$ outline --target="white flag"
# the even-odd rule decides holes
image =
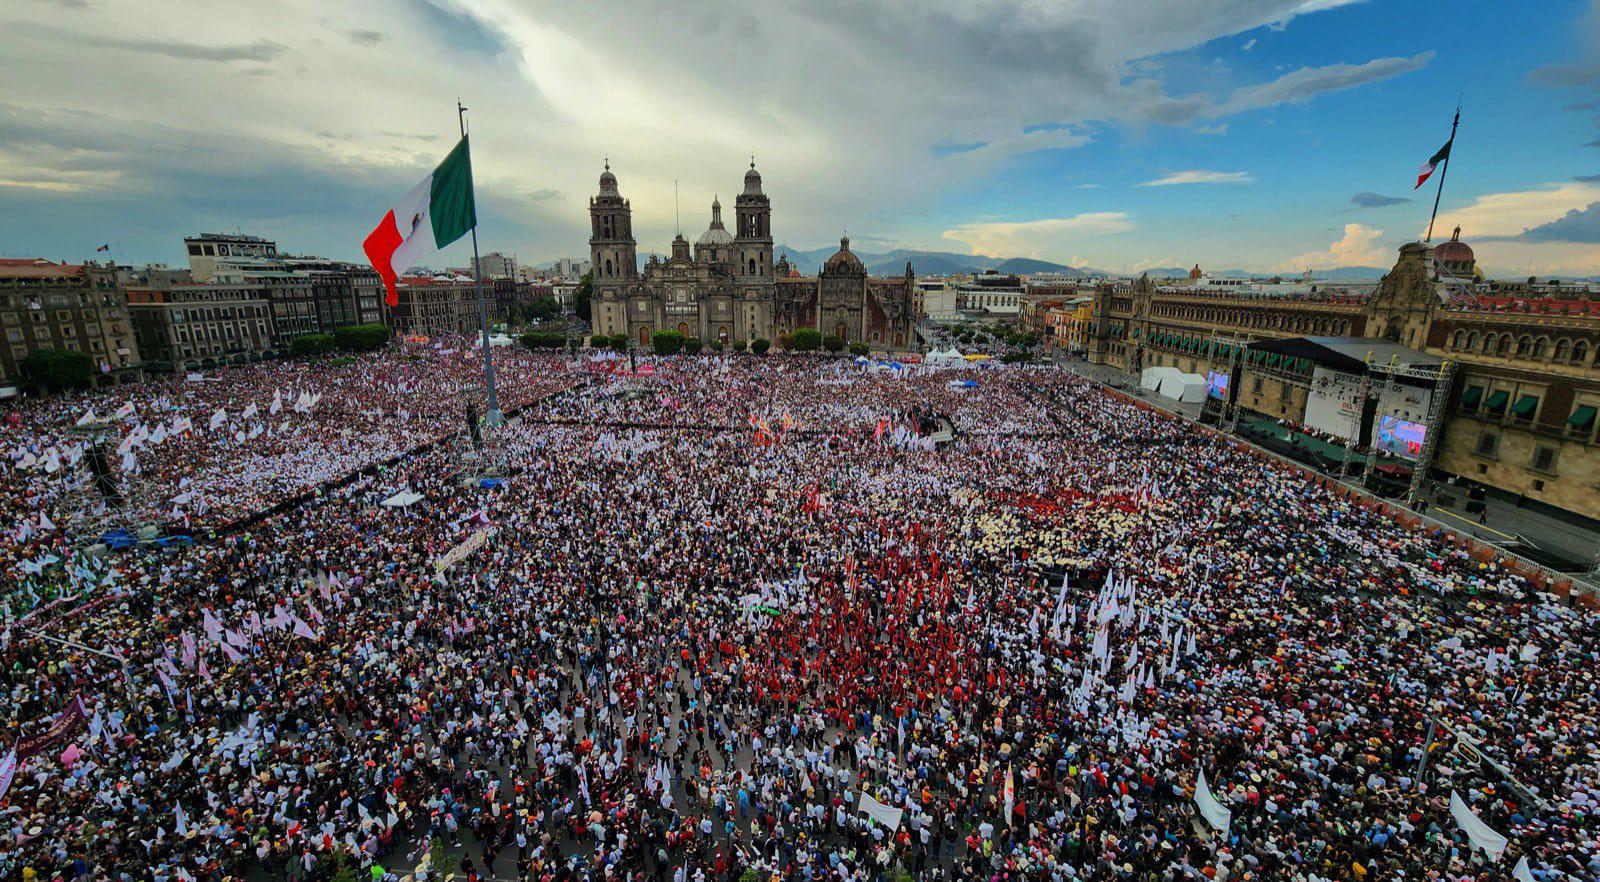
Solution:
[[[253,417],[258,413],[258,407],[253,403],[244,409],[241,415],[241,419],[248,420]]]
[[[215,431],[227,421],[227,415],[225,409],[219,408],[211,415],[209,426],[210,430]]]
[[[1513,878],[1519,882],[1536,882],[1532,874],[1528,859],[1524,854],[1519,860],[1512,871]],[[1,789],[0,793],[4,793]]]
[[[1211,827],[1225,838],[1231,821],[1231,811],[1216,800],[1207,783],[1203,769],[1199,769],[1194,797],[1199,812]]]
[[[1491,828],[1476,816],[1456,792],[1452,791],[1450,802],[1450,813],[1457,823],[1467,835],[1470,843],[1473,847],[1482,849],[1497,861],[1505,850],[1508,844],[1507,838]]]
[[[863,791],[858,807],[858,812],[865,815],[872,820],[887,827],[892,831],[897,831],[902,819],[905,810],[882,804]]]
[[[0,798],[3,798],[11,785],[17,768],[17,755],[14,747],[9,754],[0,762]]]
[[[269,407],[269,413],[275,415],[279,413],[282,408],[282,400],[281,391],[275,391],[274,397]]]
[[[312,630],[308,624],[297,616],[291,615],[294,627],[293,630],[295,634],[310,640],[314,641],[318,639],[318,635]]]
[[[94,407],[90,407],[74,424],[80,427],[94,421],[96,417]]]

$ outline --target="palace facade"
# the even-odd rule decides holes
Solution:
[[[1436,247],[1417,242],[1402,246],[1395,266],[1374,288],[1325,283],[1309,285],[1304,292],[1283,296],[1158,284],[1147,277],[1096,289],[1089,344],[1089,360],[1137,374],[1146,367],[1171,366],[1190,373],[1227,372],[1247,344],[1267,340],[1313,336],[1381,338],[1455,363],[1434,467],[1523,498],[1600,520],[1600,363],[1600,299],[1582,286],[1490,284],[1479,280],[1472,248],[1460,240],[1460,231]],[[1302,423],[1312,384],[1310,366],[1286,359],[1241,360],[1236,402],[1248,412]]]
[[[652,254],[640,270],[629,201],[622,197],[608,163],[599,180],[600,192],[589,200],[593,278],[592,313],[595,334],[627,335],[643,347],[656,331],[671,330],[706,341],[773,339],[802,327],[813,327],[846,341],[885,350],[914,347],[914,279],[909,262],[903,277],[872,278],[845,238],[814,278],[800,275],[783,259],[774,262],[770,203],[753,163],[744,176],[744,190],[735,200],[734,232],[726,229],[719,200],[712,203],[710,225],[692,246],[680,232],[674,239],[666,260]]]

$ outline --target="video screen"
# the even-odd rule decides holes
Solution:
[[[1206,375],[1208,397],[1227,400],[1230,375],[1226,373],[1212,372],[1208,371]]]
[[[1407,458],[1414,459],[1420,456],[1425,438],[1426,428],[1424,424],[1410,421],[1391,416],[1382,416],[1379,421],[1376,443],[1379,449]]]

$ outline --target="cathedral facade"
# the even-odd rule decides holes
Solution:
[[[590,198],[593,332],[605,335],[627,334],[639,346],[647,346],[653,333],[669,329],[710,343],[774,339],[802,327],[813,327],[848,342],[886,351],[914,347],[913,275],[909,262],[904,276],[872,278],[845,238],[815,277],[801,276],[783,259],[774,262],[770,201],[762,189],[762,178],[753,163],[744,176],[744,188],[735,201],[734,232],[725,228],[720,201],[713,200],[710,224],[692,246],[681,233],[675,237],[666,260],[653,254],[640,270],[631,225],[631,204],[619,194],[616,178],[607,165],[600,178],[600,193]]]

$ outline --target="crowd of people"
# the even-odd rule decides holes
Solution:
[[[328,371],[283,365],[224,380],[259,405],[282,386],[324,395],[297,436],[335,460],[251,491],[225,479],[257,475],[248,451],[202,434],[166,472],[241,512],[363,464],[385,463],[204,542],[100,557],[73,599],[10,613],[0,648],[0,685],[9,697],[0,748],[20,757],[12,781],[0,765],[0,877],[30,880],[490,879],[1452,880],[1508,879],[1521,858],[1534,879],[1600,879],[1600,624],[1441,532],[1413,530],[1268,458],[1050,367],[993,367],[974,372],[899,370],[786,357],[659,359],[647,373],[522,355],[506,359],[500,394],[528,405],[469,458],[451,444],[413,450],[459,417],[436,384],[465,383],[470,367],[426,351],[416,363],[392,352]],[[6,431],[11,447],[45,444],[80,416],[75,403],[28,405]],[[956,438],[932,449],[884,427],[916,411],[946,416]],[[1510,843],[1499,856],[1475,848],[1449,810],[1452,793]],[[49,500],[54,476],[0,462],[7,491]],[[1221,829],[1196,810],[1200,774],[1232,820]],[[245,401],[197,387],[194,420]],[[172,389],[119,390],[92,402],[102,412],[126,396],[146,406]]]

